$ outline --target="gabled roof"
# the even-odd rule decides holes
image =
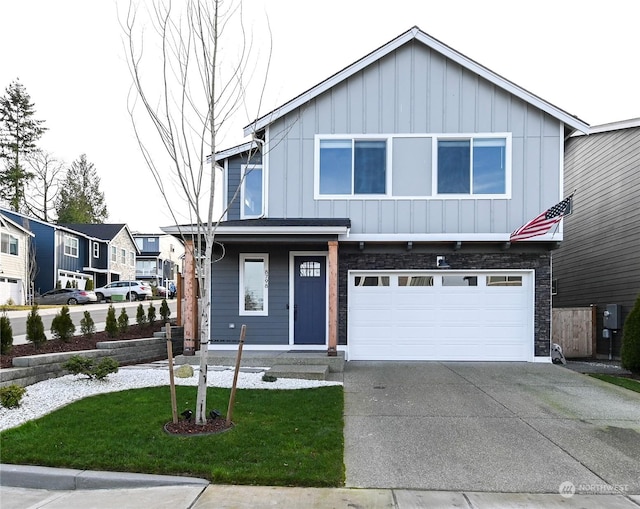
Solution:
[[[35,234],[30,231],[19,224],[15,222],[5,215],[1,213],[0,214],[0,224],[3,226],[7,227],[7,225],[10,225],[28,235],[34,238]]]
[[[589,133],[589,125],[585,122],[535,95],[460,53],[416,27],[414,27],[357,61],[278,108],[259,118],[244,128],[244,136],[258,132],[281,117],[310,101],[380,59],[407,43],[414,40],[422,43],[437,52],[513,95],[549,114],[574,129],[585,133]]]
[[[112,240],[124,229],[125,229],[132,243],[135,245],[135,240],[126,223],[118,223],[116,224],[63,224],[62,226],[71,230],[76,231],[96,239],[108,242]],[[139,251],[137,247],[135,248]]]
[[[624,120],[603,124],[590,127],[590,134],[594,134],[624,129],[635,128],[640,127],[640,118],[634,118],[632,119]]]
[[[30,216],[1,207],[0,208],[0,213],[4,212],[9,215],[16,216],[28,221],[30,223],[34,222],[45,226],[50,228],[54,230],[58,230],[82,236],[90,239],[91,240],[100,240],[77,230],[74,230],[64,225],[47,222]]]

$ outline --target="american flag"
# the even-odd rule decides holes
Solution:
[[[556,224],[559,223],[562,218],[571,208],[573,194],[553,206],[513,232],[510,237],[510,242],[513,242],[545,234]]]

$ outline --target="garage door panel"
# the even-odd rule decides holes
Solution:
[[[390,285],[383,287],[349,287],[349,326],[348,339],[350,359],[387,360],[531,360],[533,339],[532,320],[531,274],[522,272],[522,286],[506,287],[484,285],[484,273],[464,274],[477,276],[478,286],[441,286],[439,273],[433,275],[434,286],[398,286],[397,272],[380,272],[389,277]]]

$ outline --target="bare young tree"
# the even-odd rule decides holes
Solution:
[[[211,273],[216,228],[224,215],[214,211],[214,197],[217,193],[215,154],[226,127],[245,103],[245,91],[254,66],[250,37],[244,26],[241,0],[186,0],[178,5],[157,0],[148,11],[153,34],[145,33],[139,18],[141,14],[131,3],[123,24],[129,65],[133,80],[134,95],[128,104],[133,126],[141,151],[176,225],[180,225],[178,207],[186,208],[191,229],[181,232],[184,240],[194,241],[185,245],[195,259],[200,315],[200,368],[196,408],[196,424],[206,424],[207,352],[211,334]],[[153,149],[142,120],[137,114],[140,108],[153,127],[154,139],[160,141],[162,151]],[[146,49],[160,47],[160,56],[143,53]],[[167,166],[171,168],[169,177],[164,173]],[[239,45],[228,42],[240,38]],[[158,64],[154,74],[152,64]]]
[[[33,177],[27,185],[26,194],[26,205],[29,215],[47,222],[52,220],[51,214],[55,211],[55,206],[65,169],[64,163],[58,160],[50,153],[39,149],[31,153],[27,158],[27,164]]]

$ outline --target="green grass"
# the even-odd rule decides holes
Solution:
[[[621,387],[640,393],[640,381],[624,377],[621,377],[603,374],[590,374],[590,376]]]
[[[238,390],[233,417],[235,426],[231,431],[213,435],[184,437],[166,434],[162,428],[171,418],[169,387],[138,389],[100,395],[80,400],[41,418],[0,433],[1,462],[12,464],[23,464],[80,469],[133,472],[172,475],[185,475],[206,478],[215,483],[298,486],[342,486],[344,482],[343,444],[343,390],[341,385],[303,390]],[[208,406],[226,412],[230,389],[210,388],[207,397]],[[196,387],[177,386],[178,412],[195,407]]]

